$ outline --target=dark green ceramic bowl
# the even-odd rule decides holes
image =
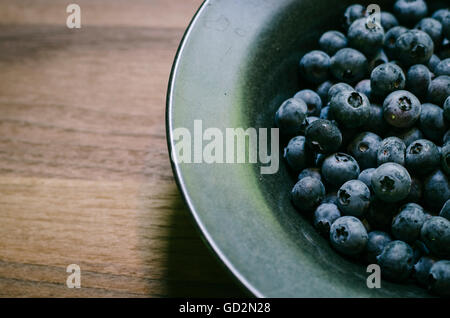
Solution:
[[[192,132],[194,119],[203,120],[203,129],[210,127],[224,128],[273,127],[274,114],[281,102],[295,93],[300,87],[297,64],[303,54],[316,46],[320,33],[337,28],[344,9],[352,1],[288,0],[211,0],[204,3],[193,20],[180,46],[173,68],[168,91],[167,108],[167,137],[170,151],[174,145],[173,130],[178,127],[186,127]],[[398,285],[383,281],[381,289],[368,289],[366,283],[366,268],[342,257],[331,249],[328,242],[317,233],[310,223],[294,210],[289,200],[289,193],[294,182],[281,159],[279,172],[272,175],[260,175],[260,164],[172,164],[179,187],[206,241],[235,277],[253,294],[260,297],[418,297],[428,295],[425,291],[413,285]],[[390,1],[378,1],[383,10],[383,4],[390,8]]]

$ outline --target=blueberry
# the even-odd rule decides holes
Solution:
[[[450,121],[450,96],[448,97],[447,97],[445,101],[443,106],[444,112],[444,116],[449,123]]]
[[[372,55],[376,52],[382,47],[384,38],[384,31],[381,25],[375,24],[369,26],[367,18],[361,18],[354,21],[350,26],[347,34],[349,45],[350,46],[358,50],[368,56]]]
[[[309,149],[307,149],[306,144],[306,140],[304,136],[296,136],[290,140],[288,144],[284,150],[284,157],[292,170],[296,171],[300,171],[306,167],[311,161],[311,153],[309,153]]]
[[[321,175],[320,173],[320,169],[316,168],[306,168],[302,170],[298,176],[298,180],[300,180],[306,177],[312,177],[322,181]]]
[[[432,16],[432,18],[437,20],[442,23],[444,20],[444,18],[450,15],[450,13],[449,9],[445,8],[444,9],[440,9],[435,11]]]
[[[356,20],[365,16],[366,15],[366,11],[365,7],[359,4],[353,4],[355,5],[350,5],[345,11],[343,19],[343,28],[348,29],[352,23]]]
[[[434,72],[436,76],[438,76],[445,75],[450,76],[450,58],[447,58],[441,61],[437,64]]]
[[[444,117],[444,112],[442,108],[436,105],[428,103],[424,103],[426,104],[422,104],[422,108],[419,120],[419,127],[426,137],[436,142],[440,141],[447,130],[447,126]]]
[[[381,276],[390,280],[398,282],[405,281],[410,275],[412,271],[413,267],[413,250],[406,242],[395,240],[397,241],[392,241],[387,244],[380,255],[377,257],[377,261],[380,266],[381,270]]]
[[[321,181],[316,178],[310,177],[305,177],[297,182],[293,188],[291,194],[291,198],[294,205],[297,209],[303,212],[309,212],[314,211],[316,207],[320,204],[323,199],[325,195],[325,190],[324,186]]]
[[[330,69],[333,76],[340,81],[348,83],[354,83],[359,81],[363,79],[367,72],[368,66],[368,62],[366,57],[360,52],[354,49],[350,48],[344,48],[336,52],[336,53],[331,59]]]
[[[423,186],[421,180],[417,177],[412,176],[411,179],[411,188],[409,193],[404,202],[408,202],[417,203],[421,201],[423,193]]]
[[[368,240],[368,235],[366,230],[364,226],[358,218],[351,216],[344,216],[337,219],[332,225],[330,231],[330,240],[333,247],[339,252],[346,255],[352,256],[357,255],[364,251],[366,247]]]
[[[385,231],[390,231],[393,217],[397,213],[398,207],[398,203],[389,203],[382,201],[374,196],[373,195],[373,199],[369,207],[366,217],[370,224],[373,229]]]
[[[332,203],[323,203],[318,206],[314,213],[314,225],[318,232],[326,237],[329,237],[331,225],[335,222],[334,221],[341,217],[340,211],[336,205]]]
[[[433,254],[439,257],[445,258],[450,256],[450,221],[442,217],[438,216],[433,216],[424,222],[421,231],[421,240],[423,241]]]
[[[437,295],[446,297],[450,297],[450,260],[441,260],[436,262],[432,265],[430,269],[429,280],[429,288],[431,292]]]
[[[433,54],[429,61],[427,65],[430,71],[434,73],[435,71],[436,66],[440,63],[441,60],[440,59],[437,55]]]
[[[446,201],[441,210],[439,214],[439,216],[446,218],[448,220],[450,220],[450,199]]]
[[[424,181],[424,200],[428,207],[434,211],[439,211],[450,196],[450,189],[448,177],[440,170],[436,170],[436,171],[429,175]]]
[[[383,110],[380,106],[375,104],[371,104],[370,107],[370,114],[367,122],[365,126],[364,127],[369,131],[371,131],[378,134],[384,134],[390,127],[386,122],[384,119]]]
[[[304,79],[312,83],[318,84],[323,82],[328,79],[328,73],[330,65],[330,57],[324,52],[318,50],[314,50],[304,55],[300,61],[300,71]]]
[[[300,133],[301,129],[301,125],[304,121],[306,117],[307,109],[307,105],[301,100],[291,98],[282,103],[275,116],[275,122],[276,126],[280,129],[281,133],[287,135],[296,135]]]
[[[428,256],[422,256],[414,266],[413,271],[413,276],[416,280],[421,286],[426,287],[428,284],[429,280],[430,270],[433,265],[436,261],[436,260]]]
[[[395,135],[399,138],[404,142],[407,147],[413,142],[419,139],[423,139],[423,134],[418,128],[414,127],[410,128]]]
[[[322,101],[319,95],[315,92],[309,89],[303,89],[305,90],[301,90],[294,95],[294,98],[303,100],[306,103],[307,107],[307,116],[319,116],[321,108],[322,108]]]
[[[447,143],[442,147],[441,152],[441,166],[443,171],[448,175],[450,175],[450,143]]]
[[[440,164],[440,155],[439,150],[436,145],[432,142],[428,140],[424,139],[420,139],[415,141],[408,146],[406,150],[405,158],[405,162],[406,166],[410,171],[420,175],[425,175],[438,168]]]
[[[386,55],[391,59],[393,59],[398,58],[397,51],[395,45],[397,40],[399,36],[408,31],[408,29],[402,26],[397,26],[390,29],[390,30],[386,32],[383,45],[383,49]]]
[[[400,240],[404,241],[408,243],[412,243],[420,238],[420,235],[422,226],[426,220],[426,216],[421,206],[417,204],[413,203],[409,203],[402,207],[400,213],[394,217],[392,225],[392,233],[394,237]]]
[[[385,232],[381,231],[373,231],[368,233],[368,242],[366,248],[365,256],[366,260],[369,264],[373,264],[377,263],[377,258],[382,252],[387,244],[391,242],[392,240],[389,234]]]
[[[324,161],[321,168],[322,176],[328,184],[335,185],[333,186],[340,187],[344,183],[349,180],[355,179],[359,176],[360,170],[358,164],[354,158],[349,155],[342,153],[336,153],[327,157]]]
[[[378,98],[384,99],[387,95],[394,91],[403,89],[405,86],[406,79],[404,74],[401,68],[395,64],[389,63],[378,65],[372,72],[370,78],[372,95]]]
[[[370,99],[371,91],[371,83],[369,79],[366,79],[361,81],[355,86],[355,90],[365,95]]]
[[[343,215],[349,215],[357,217],[361,217],[365,214],[369,207],[370,203],[370,191],[366,184],[361,181],[357,180],[349,180],[342,185],[339,190],[337,194],[338,199],[337,204]]]
[[[409,30],[398,37],[395,44],[395,48],[397,52],[398,59],[406,66],[417,64],[427,64],[433,54],[434,49],[434,45],[432,40],[428,34],[422,31],[418,30]]]
[[[425,32],[430,36],[430,37],[433,41],[436,48],[440,45],[442,38],[443,31],[442,30],[442,24],[438,20],[431,18],[425,18],[421,20],[420,20],[414,28]]]
[[[443,105],[443,104],[446,99],[450,94],[450,76],[443,75],[437,77],[432,80],[428,88],[428,100],[432,103],[436,104],[437,105]]]
[[[412,26],[426,16],[428,12],[427,4],[422,0],[397,0],[394,5],[393,11],[396,16],[401,24],[408,26]]]
[[[302,135],[304,135],[307,128],[307,127],[315,121],[319,119],[318,117],[314,116],[308,116],[302,124],[301,126],[300,133]]]
[[[381,165],[388,162],[392,162],[397,163],[404,166],[405,160],[405,154],[406,146],[400,138],[396,137],[388,137],[383,140],[380,144],[377,154],[377,165]]]
[[[305,133],[307,145],[316,152],[322,153],[326,154],[336,152],[339,148],[342,142],[342,135],[340,131],[334,124],[327,120],[323,119],[318,119],[308,126]]]
[[[357,161],[361,169],[371,168],[377,166],[377,153],[382,139],[377,135],[373,133],[369,132],[362,132],[350,143],[347,149],[350,155],[352,155]]]
[[[370,115],[370,103],[368,99],[364,94],[353,91],[341,91],[332,98],[330,102],[331,111],[333,112],[333,115],[340,124],[347,128],[355,128],[364,125],[367,121]]]
[[[316,92],[320,97],[322,102],[322,106],[325,105],[327,105],[328,101],[328,93],[329,89],[333,86],[333,82],[332,82],[328,80],[319,85],[316,90]]]
[[[417,97],[411,93],[407,91],[403,90],[399,90],[391,93],[387,96],[383,103],[383,112],[385,120],[391,125],[395,127],[404,128],[411,127],[419,118],[421,110],[421,104]]]
[[[338,31],[328,31],[322,34],[322,35],[319,40],[319,45],[322,50],[331,56],[332,55],[333,55],[339,50],[346,47],[347,45],[347,40],[346,36],[342,33]]]
[[[361,172],[358,177],[358,180],[362,182],[368,187],[371,192],[373,191],[371,183],[371,180],[372,176],[376,169],[374,168],[369,168],[362,171]]]
[[[421,64],[412,65],[408,70],[406,77],[406,88],[415,95],[419,97],[423,97],[426,96],[429,84],[431,83],[431,74],[429,70],[425,65]]]
[[[375,172],[373,173],[371,182],[374,192],[379,199],[386,202],[397,202],[406,198],[410,191],[411,185],[411,178],[407,170],[402,166],[396,163],[385,163],[377,168]]]
[[[394,15],[389,12],[383,11],[381,11],[380,15],[380,19],[381,25],[386,33],[389,29],[390,29],[399,25],[399,23],[397,19]]]

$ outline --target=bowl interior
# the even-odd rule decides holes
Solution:
[[[288,0],[279,1],[263,0],[229,1],[212,0],[204,3],[186,34],[175,62],[168,93],[167,123],[169,151],[180,141],[174,137],[174,128],[187,128],[191,135],[192,158],[209,142],[200,140],[194,130],[194,120],[201,120],[202,132],[213,126],[226,134],[226,128],[272,128],[274,114],[281,102],[303,87],[299,80],[297,64],[301,56],[309,50],[316,48],[319,35],[326,30],[339,28],[341,15],[350,1]],[[427,296],[426,292],[413,285],[398,285],[383,281],[381,289],[368,289],[366,268],[337,254],[304,217],[294,210],[289,200],[289,194],[295,180],[290,176],[282,159],[276,174],[260,174],[260,164],[192,163],[172,163],[181,190],[206,241],[237,278],[256,296],[281,297],[403,297]],[[378,1],[381,8],[391,9],[390,1]]]

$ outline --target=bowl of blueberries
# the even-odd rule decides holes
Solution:
[[[448,2],[427,0],[361,1],[282,0],[210,1],[204,2],[188,28],[177,54],[169,83],[166,118],[169,151],[173,154],[179,140],[178,127],[193,133],[193,161],[182,162],[172,159],[172,165],[179,188],[207,244],[241,284],[256,297],[450,297],[450,13]],[[263,129],[278,132],[269,136],[272,163],[279,156],[275,172],[261,173],[264,162],[229,161],[227,144],[220,150],[227,158],[212,160],[201,160],[208,148],[199,146],[212,140],[210,127],[226,134],[229,128],[259,131],[259,144],[246,143],[245,152],[259,154]]]

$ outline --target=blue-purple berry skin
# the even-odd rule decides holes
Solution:
[[[434,51],[434,44],[430,36],[426,33],[422,31],[418,30],[409,30],[398,37],[396,41],[395,46],[397,53],[398,59],[406,66],[417,64],[424,64],[428,63]]]
[[[427,138],[435,142],[439,143],[445,133],[447,129],[447,124],[444,115],[444,110],[440,107],[436,105],[429,103],[422,104],[421,113],[419,119],[418,125],[420,129],[424,134]]]
[[[381,231],[373,231],[368,233],[368,242],[366,248],[365,255],[366,261],[370,264],[377,264],[377,258],[382,252],[386,245],[392,241],[391,237],[388,233]]]
[[[420,286],[424,287],[428,287],[429,281],[430,270],[433,265],[436,261],[434,258],[427,256],[422,256],[416,263],[414,266],[413,275],[414,279],[417,281]]]
[[[368,239],[368,235],[366,230],[364,226],[361,221],[357,218],[352,216],[344,216],[337,219],[332,225],[330,231],[330,237],[331,245],[339,252],[345,255],[352,256],[358,255],[362,253],[365,249],[367,244]]]
[[[359,166],[356,160],[351,156],[347,154],[341,153],[336,153],[326,157],[321,167],[322,175],[326,182],[331,185],[335,187],[339,187],[347,181],[350,180],[355,179],[359,176],[360,170]]]
[[[370,191],[366,184],[361,181],[357,180],[349,180],[341,186],[337,194],[338,199],[337,204],[340,210],[345,215],[349,215],[354,216],[360,218],[364,216],[369,207],[370,203]]]
[[[424,201],[428,208],[433,211],[438,212],[442,209],[442,207],[445,203],[450,197],[450,190],[449,177],[441,170],[436,170],[427,176],[424,180]]]
[[[381,277],[392,281],[399,282],[405,281],[411,275],[413,267],[413,249],[406,243],[402,241],[396,240],[388,243],[383,250],[381,254],[377,257],[377,261],[380,266],[381,270]]]
[[[320,97],[317,93],[312,90],[308,89],[303,89],[298,92],[293,96],[295,97],[293,98],[302,100],[306,103],[307,107],[307,116],[319,116],[322,106],[322,101]]]
[[[381,141],[377,154],[377,165],[379,166],[385,163],[390,162],[399,163],[397,164],[404,165],[405,163],[405,156],[406,146],[404,142],[400,138],[396,137],[387,137]]]
[[[335,220],[342,216],[336,204],[330,203],[323,203],[318,206],[314,213],[313,217],[314,221],[313,223],[315,227],[319,232],[321,234],[325,236],[325,237],[329,237],[330,229]]]
[[[330,66],[330,58],[324,51],[314,50],[304,55],[300,61],[300,72],[304,79],[310,82],[315,84],[319,84],[323,82],[328,79],[328,74]]]
[[[406,89],[415,95],[422,98],[426,96],[429,84],[431,83],[431,75],[430,71],[426,65],[420,64],[415,64],[409,68],[406,77]]]
[[[372,71],[370,79],[371,83],[371,94],[379,98],[384,99],[386,96],[394,91],[404,89],[406,83],[406,79],[405,75],[400,67],[394,64],[390,63],[386,63],[378,66]]]
[[[446,99],[450,94],[450,76],[445,75],[441,75],[433,79],[428,87],[427,94],[427,98],[429,102],[438,105],[443,105],[443,104]]]
[[[310,177],[305,177],[297,182],[293,188],[291,194],[291,199],[294,205],[299,211],[304,212],[310,212],[314,211],[317,206],[321,203],[325,195],[325,190],[324,186],[321,181],[316,178]]]
[[[368,61],[364,54],[359,51],[352,48],[343,48],[335,53],[331,58],[330,65],[330,70],[332,75],[339,81],[347,83],[355,83],[363,79],[367,73],[368,65]]]
[[[301,131],[301,126],[304,121],[306,117],[307,111],[307,106],[305,102],[298,99],[290,98],[282,103],[275,115],[275,125],[279,128],[281,133],[285,135],[298,135]]]
[[[367,97],[363,94],[355,91],[349,91],[345,90],[338,93],[331,99],[330,104],[331,110],[335,119],[346,128],[355,128],[363,126],[367,122],[370,117],[370,102]]]
[[[398,202],[406,198],[410,192],[411,184],[411,177],[406,168],[396,163],[385,163],[378,167],[372,176],[372,187],[377,197],[383,201],[388,202]]]
[[[389,94],[386,98],[383,103],[383,111],[385,120],[391,125],[398,128],[407,128],[413,126],[419,118],[421,113],[421,104],[418,98],[414,95],[408,91],[404,90],[398,90]]]
[[[428,285],[431,292],[439,296],[446,297],[450,297],[450,260],[441,260],[436,262],[431,266]]]
[[[450,257],[450,221],[445,218],[438,216],[434,216],[429,219],[425,221],[421,229],[421,239],[435,256],[442,258],[446,258]]]
[[[422,207],[417,204],[413,203],[409,203],[403,206],[399,214],[394,217],[392,225],[392,234],[396,239],[404,241],[408,243],[413,243],[420,238],[421,229],[423,225],[427,218]]]

